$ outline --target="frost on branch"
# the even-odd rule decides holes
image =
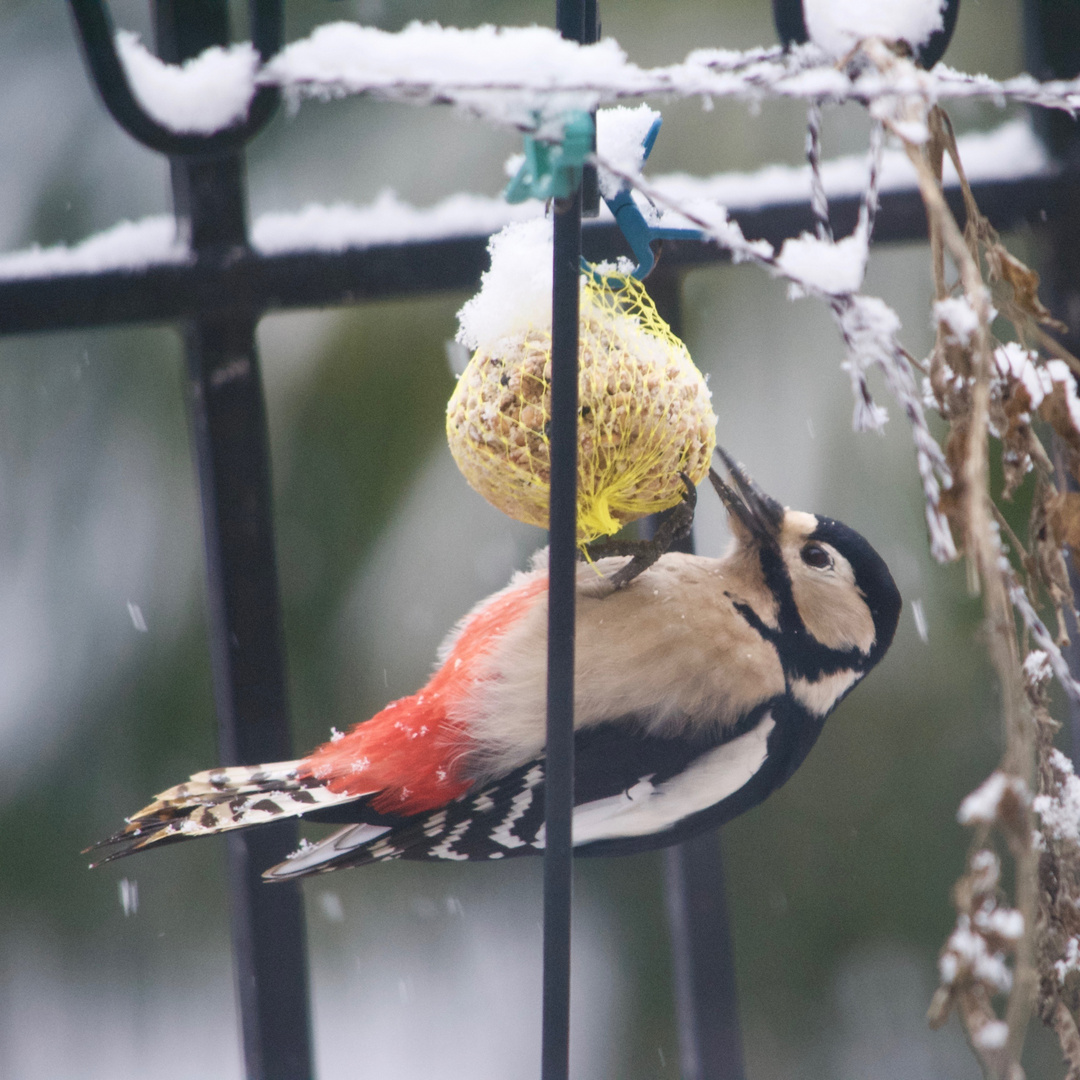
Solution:
[[[1046,658],[1032,652],[1024,665],[1031,673],[1027,691],[1037,728],[1038,778],[1039,792],[1033,802],[1037,823],[1033,841],[1038,852],[1038,921],[1036,965],[1038,974],[1037,1009],[1043,1022],[1054,1029],[1070,1069],[1069,1080],[1080,1075],[1080,875],[1080,783],[1068,758],[1053,747],[1052,738],[1058,726],[1047,712],[1045,686],[1048,676]]]
[[[982,846],[972,854],[965,874],[955,886],[954,899],[958,912],[955,927],[942,950],[938,962],[940,983],[929,1009],[928,1018],[932,1027],[942,1026],[954,1009],[959,1013],[976,1055],[990,1075],[1007,1075],[1002,1068],[1008,1052],[1009,1027],[998,1015],[994,1003],[1012,991],[1014,978],[1010,964],[1024,935],[1025,923],[1021,912],[1002,904],[1000,883],[1001,867],[997,854]]]
[[[959,822],[964,825],[993,825],[1000,819],[1007,820],[1015,816],[1019,809],[1028,803],[1029,795],[1026,784],[1018,778],[996,770],[980,787],[966,797],[961,804],[957,816]]]

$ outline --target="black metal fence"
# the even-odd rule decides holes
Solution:
[[[275,112],[278,92],[262,88],[243,124],[207,137],[173,134],[143,113],[127,82],[103,0],[68,0],[96,91],[119,124],[143,144],[169,157],[178,230],[191,246],[189,262],[99,273],[32,277],[0,282],[0,335],[158,321],[182,325],[187,363],[187,394],[202,506],[215,692],[222,763],[247,764],[290,757],[289,718],[271,508],[269,448],[255,329],[261,315],[275,310],[336,305],[475,287],[486,264],[484,236],[411,243],[330,254],[314,251],[272,256],[257,254],[248,243],[243,146]],[[555,205],[550,641],[545,900],[543,1077],[558,1080],[568,1073],[571,850],[577,311],[579,253],[594,259],[623,252],[616,226],[581,221],[581,193]],[[296,885],[262,886],[258,873],[293,848],[297,830],[291,822],[229,837],[233,938],[248,1080],[303,1080],[313,1075],[302,900]],[[715,843],[692,842],[670,852],[666,862],[683,1080],[740,1080],[743,1066],[722,869]],[[1069,315],[1080,286],[1073,239],[1080,234],[1077,176],[1072,171],[1073,121],[1057,117],[1049,135],[1065,167],[1052,177],[976,185],[976,197],[998,230],[1029,224],[1047,244],[1051,288]],[[177,63],[230,40],[227,0],[152,0],[158,54]],[[1065,78],[1080,72],[1080,15],[1070,0],[1031,0],[1026,8],[1032,71]],[[663,313],[678,330],[680,279],[686,269],[726,258],[712,245],[673,240],[649,285]],[[778,242],[814,225],[809,205],[791,204],[733,213],[747,235]],[[878,242],[917,239],[926,233],[921,201],[914,190],[885,193],[875,231]],[[282,44],[282,0],[250,0],[252,42],[265,58]],[[594,41],[598,15],[592,0],[559,0],[557,24],[564,36]],[[840,232],[855,223],[856,198],[834,202],[833,219]]]

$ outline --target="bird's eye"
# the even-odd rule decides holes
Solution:
[[[807,565],[817,569],[824,569],[832,567],[832,560],[826,549],[819,544],[815,543],[808,543],[803,548],[801,552],[801,556],[803,560]]]

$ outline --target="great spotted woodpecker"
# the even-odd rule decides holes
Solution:
[[[863,38],[876,37],[907,49],[922,68],[930,69],[941,59],[951,39],[957,19],[960,0],[773,0],[774,19],[779,37],[785,46],[814,42],[828,55],[839,59],[847,55]]]
[[[584,854],[622,854],[665,846],[721,824],[755,805],[789,778],[813,745],[828,714],[883,656],[894,636],[902,601],[886,565],[865,539],[839,521],[782,508],[722,452],[732,484],[712,470],[709,477],[728,511],[734,544],[721,560],[669,552],[616,591],[604,584],[622,563],[617,557],[581,565],[577,582],[574,845]],[[271,882],[387,859],[489,860],[538,853],[543,847],[547,574],[538,564],[468,613],[442,646],[439,667],[426,686],[293,762],[208,770],[161,794],[115,835],[95,846],[113,849],[102,862],[156,845],[297,816],[351,823],[264,873]]]

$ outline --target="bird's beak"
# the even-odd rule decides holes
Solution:
[[[725,482],[714,468],[710,468],[709,477],[713,486],[729,513],[749,534],[754,540],[776,546],[785,510],[776,500],[765,494],[738,463],[722,447],[717,447],[716,451],[722,460],[734,486]]]

